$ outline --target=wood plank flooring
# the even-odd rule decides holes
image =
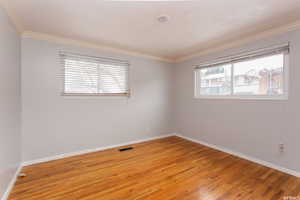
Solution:
[[[18,179],[8,200],[222,200],[232,200],[236,199],[245,200],[274,200],[281,199],[290,200],[286,197],[300,197],[300,179],[295,177],[207,147],[180,138],[176,136],[132,145],[134,149],[129,151],[119,152],[117,148],[63,159],[24,167],[22,172],[26,173],[27,177]]]

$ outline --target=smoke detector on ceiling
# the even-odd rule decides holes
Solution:
[[[169,16],[165,15],[159,15],[161,16],[157,17],[158,22],[163,23],[168,22],[170,18]]]

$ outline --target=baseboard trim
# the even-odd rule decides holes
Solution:
[[[175,135],[184,139],[200,144],[217,150],[233,155],[259,164],[288,174],[295,176],[299,178],[300,178],[300,172],[295,171],[287,168],[276,165],[272,163],[255,158],[244,154],[239,152],[236,152],[226,148],[217,146],[212,144],[195,139],[176,133]]]
[[[93,149],[90,149],[79,151],[67,153],[57,155],[43,158],[29,161],[24,161],[22,164],[22,166],[27,166],[40,163],[56,160],[65,158],[84,154],[89,153],[100,151],[110,149],[122,146],[130,145],[132,144],[144,142],[153,140],[160,139],[176,135],[174,134],[166,134],[168,135],[164,135],[153,137],[137,140],[125,143],[118,144],[114,145],[106,146]]]
[[[217,146],[206,142],[195,139],[176,133],[172,134],[169,134],[160,136],[152,137],[144,139],[132,141],[130,142],[113,145],[91,149],[84,150],[80,151],[67,153],[43,158],[24,162],[22,164],[18,169],[16,173],[7,190],[1,200],[6,200],[11,189],[13,186],[20,171],[23,166],[26,166],[41,163],[60,159],[78,155],[100,151],[114,148],[133,144],[143,142],[159,139],[168,137],[173,136],[177,136],[190,141],[209,147],[229,154],[248,160],[262,165],[271,168],[300,178],[300,172],[283,167],[277,165],[272,163],[255,158],[244,154],[239,152],[233,151],[229,149],[222,147]],[[7,196],[6,198],[4,198],[6,194]]]
[[[19,165],[14,175],[9,184],[2,197],[1,200],[7,200],[11,191],[12,190],[15,183],[18,177],[18,175],[20,172],[22,168],[22,165]]]

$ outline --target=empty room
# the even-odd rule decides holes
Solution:
[[[0,0],[0,200],[300,200],[300,0],[203,0],[199,1],[151,0],[130,1],[126,0]]]

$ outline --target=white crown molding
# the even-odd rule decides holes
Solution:
[[[253,162],[271,168],[297,177],[300,178],[300,172],[283,167],[277,165],[263,160],[258,159],[254,157],[249,156],[245,154],[238,152],[222,147],[211,144],[208,143],[203,141],[192,138],[176,133],[175,135],[184,139],[200,144],[208,147],[211,148],[227,153]]]
[[[176,63],[182,62],[188,60],[192,58],[198,57],[206,55],[213,53],[231,48],[236,47],[250,43],[254,41],[270,37],[270,36],[274,36],[282,34],[288,32],[300,29],[300,20],[297,21],[283,26],[282,26],[274,28],[246,37],[232,41],[227,41],[222,44],[216,46],[218,47],[208,48],[193,54],[181,57],[174,58]]]
[[[266,38],[272,36],[278,35],[283,33],[300,29],[300,20],[289,24],[278,27],[272,28],[262,32],[255,33],[250,36],[243,37],[240,39],[233,40],[224,42],[216,46],[218,47],[207,48],[191,54],[184,56],[179,56],[173,59],[171,58],[164,57],[152,55],[142,52],[134,51],[120,48],[112,46],[107,46],[99,44],[96,44],[82,40],[77,40],[49,34],[45,33],[35,32],[28,30],[26,32],[23,26],[19,21],[18,18],[9,8],[6,1],[0,0],[0,7],[2,7],[11,20],[12,24],[16,27],[16,29],[22,37],[27,37],[35,39],[46,40],[52,42],[60,43],[79,46],[89,48],[94,48],[123,54],[132,56],[141,57],[154,60],[171,63],[177,63],[185,61],[189,59],[206,55],[216,52],[239,46],[250,43],[257,40]],[[209,43],[206,45],[209,46]]]
[[[89,42],[71,39],[63,37],[51,35],[49,34],[36,32],[30,31],[24,31],[22,34],[22,38],[29,38],[41,40],[45,40],[51,42],[63,44],[73,45],[87,48],[91,48],[109,51],[123,54],[133,56],[141,57],[149,59],[156,60],[164,62],[172,63],[175,61],[174,60],[167,58],[155,56],[139,52],[133,51],[117,48],[110,46],[106,46],[99,44],[94,44]]]
[[[254,41],[282,34],[288,32],[300,29],[300,20],[283,26],[274,28],[261,32],[259,32],[250,36],[239,39],[232,41],[228,41],[216,46],[218,47],[208,48],[203,50],[186,56],[178,57],[173,59],[151,55],[140,52],[127,50],[118,48],[111,46],[106,46],[98,44],[93,44],[89,42],[71,39],[58,36],[51,35],[49,34],[30,31],[24,31],[21,37],[27,37],[35,39],[46,40],[52,42],[54,42],[75,45],[90,48],[94,48],[104,50],[120,53],[133,56],[142,57],[155,60],[171,63],[177,63],[185,61],[189,59],[210,54],[216,52],[236,47],[250,43]]]

